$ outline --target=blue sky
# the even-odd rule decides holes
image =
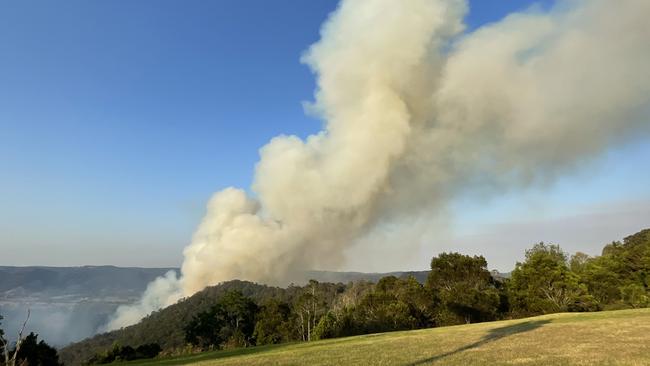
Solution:
[[[81,1],[64,2],[24,1],[0,5],[0,226],[1,265],[62,265],[105,264],[155,266],[180,265],[182,250],[202,216],[205,203],[212,193],[227,186],[249,187],[259,148],[278,133],[305,136],[319,130],[320,122],[305,116],[300,102],[311,99],[315,81],[307,68],[298,61],[302,50],[318,39],[320,25],[337,5],[335,0],[283,1],[250,0],[198,1]],[[650,198],[648,170],[639,167],[650,160],[650,145],[641,142],[610,152],[598,160],[586,163],[587,168],[545,189],[535,189],[477,203],[470,197],[458,201],[453,209],[457,212],[456,232],[467,235],[512,219],[546,220],[593,207]],[[467,20],[470,30],[501,18],[510,12],[526,8],[535,2],[524,0],[473,0]],[[467,244],[467,250],[487,253],[492,249]],[[495,260],[503,266],[516,255]],[[438,248],[433,244],[423,249],[432,255]],[[603,243],[588,243],[592,249]],[[519,253],[531,243],[524,242]],[[463,238],[447,238],[447,243]],[[542,1],[544,8],[552,1]]]

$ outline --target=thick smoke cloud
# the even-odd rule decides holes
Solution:
[[[261,149],[251,198],[243,190],[232,188],[216,193],[208,204],[207,213],[185,253],[181,279],[169,278],[148,290],[141,304],[119,312],[109,329],[129,324],[154,309],[217,283],[234,278],[283,284],[304,269],[336,267],[342,263],[344,251],[378,225],[444,208],[447,202],[465,191],[479,189],[486,194],[550,181],[611,146],[647,132],[650,91],[650,25],[646,18],[650,11],[650,2],[643,0],[562,1],[548,13],[537,10],[511,15],[501,21],[466,34],[462,20],[468,8],[464,0],[344,0],[322,28],[321,40],[308,49],[302,59],[316,74],[318,87],[308,111],[326,121],[323,131],[304,140],[294,136],[278,136]]]

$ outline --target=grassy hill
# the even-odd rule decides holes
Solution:
[[[376,334],[304,343],[258,347],[205,353],[184,357],[143,362],[131,362],[124,365],[270,365],[340,365],[344,364],[371,365],[426,365],[433,364],[456,365],[630,365],[650,365],[650,309],[638,309],[592,313],[562,313],[523,319],[400,332]]]

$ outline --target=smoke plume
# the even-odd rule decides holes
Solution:
[[[295,136],[277,136],[261,149],[253,186],[254,196],[233,187],[214,194],[190,245],[185,250],[181,278],[169,277],[150,287],[140,304],[120,311],[108,328],[116,328],[134,322],[152,310],[192,294],[209,285],[236,278],[269,283],[283,283],[305,269],[334,268],[342,263],[344,251],[381,224],[439,209],[462,192],[479,189],[487,194],[550,181],[611,146],[647,132],[650,92],[650,21],[650,2],[646,0],[561,0],[550,10],[531,9],[467,33],[462,22],[468,9],[465,0],[343,0],[321,29],[321,39],[307,50],[301,60],[312,69],[317,79],[316,100],[305,109],[325,121],[322,131],[303,140]]]

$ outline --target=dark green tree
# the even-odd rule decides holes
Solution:
[[[254,344],[252,336],[255,328],[256,316],[258,308],[255,302],[251,299],[243,295],[241,291],[232,291],[225,294],[220,303],[222,305],[223,317],[226,323],[224,331],[230,346],[248,346]]]
[[[431,268],[426,285],[432,292],[439,304],[436,316],[438,323],[442,325],[492,320],[496,318],[500,303],[499,293],[495,286],[495,282],[487,268],[487,262],[483,256],[472,256],[455,253],[443,253],[436,257],[432,257]]]
[[[59,361],[57,350],[46,343],[42,340],[38,342],[38,336],[32,332],[24,338],[16,358],[16,365],[22,365],[55,366],[63,365]]]
[[[195,345],[203,349],[206,349],[212,346],[220,346],[225,340],[222,333],[222,329],[225,325],[225,322],[222,316],[223,313],[221,305],[217,304],[209,310],[195,315],[189,323],[185,327],[185,338],[188,343]]]
[[[97,354],[85,363],[90,365],[97,364],[106,364],[118,361],[129,361],[141,359],[155,358],[161,351],[161,347],[157,344],[143,344],[134,349],[132,346],[121,346],[117,343],[114,343],[111,350]]]
[[[207,311],[198,314],[185,326],[185,335],[186,341],[202,348],[215,347],[220,347],[226,343],[230,346],[247,346],[252,344],[253,338],[252,338],[255,327],[255,318],[257,310],[257,306],[250,298],[246,297],[239,291],[235,290],[226,293],[217,304]]]
[[[0,365],[4,363],[5,361],[5,345],[7,341],[4,337],[4,332],[1,326],[2,324],[3,317],[4,316],[0,315]]]
[[[295,338],[293,332],[291,321],[291,307],[287,303],[274,299],[269,299],[260,309],[257,315],[257,321],[253,335],[257,345],[270,344],[274,344],[291,341]]]

